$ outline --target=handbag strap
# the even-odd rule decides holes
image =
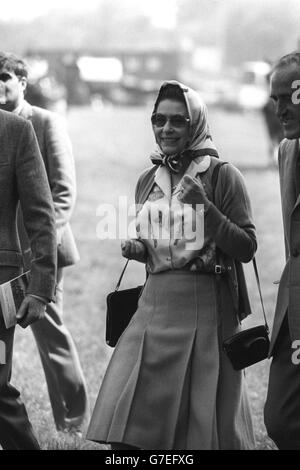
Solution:
[[[255,256],[252,261],[253,261],[253,265],[256,279],[258,290],[259,292],[262,309],[263,314],[265,323],[265,326],[268,333],[269,333],[269,327],[267,322],[265,310],[263,301],[261,288],[259,276]]]
[[[222,268],[220,262],[220,251],[216,244],[215,247],[215,260],[216,262],[215,267],[216,289],[216,299],[218,307],[218,310],[221,311],[221,293],[220,295],[221,287],[221,278]],[[219,172],[220,168],[224,165],[228,163],[226,162],[217,162],[213,170],[211,178],[212,192],[212,201],[215,206],[216,204],[216,185],[218,180]]]
[[[255,274],[256,281],[259,293],[262,310],[265,323],[265,326],[268,333],[269,333],[269,327],[267,321],[262,294],[260,281],[258,271],[257,265],[255,257],[254,257],[252,261],[253,261],[253,266]],[[215,205],[215,196],[216,184],[218,179],[219,171],[221,167],[222,166],[228,163],[229,162],[218,162],[215,167],[212,174],[212,178],[213,198],[213,202]],[[217,246],[216,249],[216,264],[218,265],[220,264],[219,257],[219,250]],[[217,274],[216,278],[218,283],[220,280],[220,274]]]
[[[124,267],[122,271],[119,279],[117,283],[115,288],[115,292],[117,292],[118,291],[122,280],[126,269],[130,260],[131,259],[127,259],[127,260]],[[146,271],[146,278],[148,277],[148,273]]]
[[[217,162],[213,170],[211,179],[212,191],[212,201],[215,206],[216,204],[216,186],[218,179],[220,169],[222,166],[227,164],[229,162],[224,162],[220,161],[218,162]],[[220,256],[219,249],[216,245],[215,250],[215,257],[216,261],[215,270],[217,282],[219,282],[220,278],[220,274],[222,273],[222,267],[220,263]]]
[[[119,279],[115,288],[115,291],[118,291],[123,277],[126,269],[130,260],[128,258],[127,260],[124,267],[122,271]]]

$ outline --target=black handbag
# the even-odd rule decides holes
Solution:
[[[127,260],[115,289],[114,291],[108,294],[106,300],[107,304],[106,323],[106,342],[110,347],[114,347],[118,341],[119,338],[128,325],[138,306],[138,300],[143,290],[143,286],[138,286],[134,288],[119,290],[121,282],[129,261]]]
[[[234,369],[236,370],[240,370],[267,358],[270,344],[269,337],[269,329],[266,318],[257,267],[255,257],[253,261],[254,270],[260,297],[262,308],[265,324],[250,328],[240,332],[230,337],[223,341],[223,348],[231,362]]]
[[[231,362],[234,369],[236,370],[240,370],[267,358],[270,344],[269,337],[269,328],[267,322],[262,296],[257,266],[255,258],[253,260],[253,265],[261,303],[265,324],[250,328],[240,332],[230,337],[223,341],[223,349]],[[213,201],[215,204],[215,190],[220,168],[228,162],[218,162],[215,167],[212,175]],[[217,274],[217,296],[220,297],[219,294],[219,274]],[[217,265],[220,265],[218,258],[220,250],[216,249],[216,259]]]

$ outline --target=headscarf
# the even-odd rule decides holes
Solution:
[[[180,170],[182,157],[187,157],[191,159],[201,156],[209,155],[218,157],[218,152],[212,140],[210,133],[207,116],[207,108],[200,95],[192,89],[174,80],[164,82],[160,88],[156,101],[155,101],[153,113],[156,112],[159,102],[164,99],[163,93],[167,87],[174,86],[178,87],[181,91],[183,95],[187,109],[190,121],[189,126],[189,137],[187,146],[180,154],[170,155],[164,154],[158,143],[150,156],[150,158],[153,164],[166,166],[173,172],[178,173]]]

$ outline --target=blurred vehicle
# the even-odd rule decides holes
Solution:
[[[25,96],[27,101],[32,105],[38,106],[47,109],[63,114],[67,111],[66,89],[62,84],[58,83],[54,76],[47,76],[46,77],[42,77],[35,81],[29,81],[27,87]]]
[[[68,49],[58,50],[32,49],[27,52],[27,56],[33,60],[42,59],[47,62],[49,69],[60,83],[64,85],[67,91],[67,99],[68,105],[83,105],[93,103],[104,104],[108,103],[116,105],[144,105],[154,98],[163,80],[178,79],[179,53],[177,49],[158,49],[150,48],[146,49],[137,47],[120,49],[78,50],[72,52]]]
[[[67,97],[66,99],[67,91],[63,84],[58,81],[52,72],[49,71],[47,61],[40,59],[31,60],[30,58],[26,60],[29,66],[29,76],[26,91],[26,99],[30,104],[55,111],[64,114],[67,109]]]
[[[211,74],[209,75],[202,73],[201,77],[193,75],[185,71],[185,73],[180,75],[180,79],[185,83],[187,83],[199,93],[208,107],[216,107],[221,108],[227,111],[240,111],[239,94],[240,84],[235,77],[222,71],[222,74]]]
[[[197,91],[201,96],[208,107],[219,106],[222,99],[222,85],[220,81],[211,79],[201,79],[195,87]]]
[[[92,102],[101,98],[103,103],[108,102],[117,105],[143,105],[154,98],[163,80],[176,79],[178,75],[178,55],[177,51],[169,50],[151,50],[127,49],[129,50],[101,51],[88,55],[80,55],[77,60],[77,65],[79,69],[81,79],[87,86],[90,92]]]
[[[239,100],[240,84],[238,80],[234,77],[223,77],[220,92],[219,105],[221,108],[227,111],[237,112],[241,111]]]
[[[73,65],[73,69],[77,68],[79,80],[87,89],[92,104],[110,102],[112,99],[114,91],[118,89],[123,73],[123,69],[121,61],[116,57],[99,57],[95,55],[83,55],[78,57]],[[67,83],[71,83],[69,79]]]
[[[238,95],[238,103],[242,110],[261,110],[268,100],[269,96],[268,82],[267,78],[270,72],[271,67],[269,63],[262,61],[251,61],[243,63],[241,70],[241,83]]]
[[[80,78],[80,72],[76,62],[77,55],[64,50],[63,51],[57,50],[31,49],[27,51],[27,61],[30,67],[30,80],[28,94],[32,92],[34,101],[41,98],[47,107],[56,108],[68,108],[73,105],[90,105],[90,93],[88,87]],[[46,76],[50,79],[51,84],[45,80]]]
[[[122,54],[123,74],[121,84],[124,91],[131,96],[133,100],[142,104],[153,101],[163,81],[168,80],[178,80],[180,60],[180,55],[178,50],[169,48],[165,49],[150,49],[144,50],[137,49],[135,50],[128,50]]]

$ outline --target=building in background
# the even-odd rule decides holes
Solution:
[[[68,50],[42,50],[34,49],[28,50],[26,56],[29,61],[42,64],[47,64],[47,70],[66,91],[66,99],[68,106],[89,104],[95,101],[120,105],[137,105],[144,104],[156,94],[163,80],[178,79],[179,71],[179,54],[177,50],[171,49],[162,50],[156,49],[149,49],[143,50],[135,48],[130,49],[81,50],[75,52]]]

